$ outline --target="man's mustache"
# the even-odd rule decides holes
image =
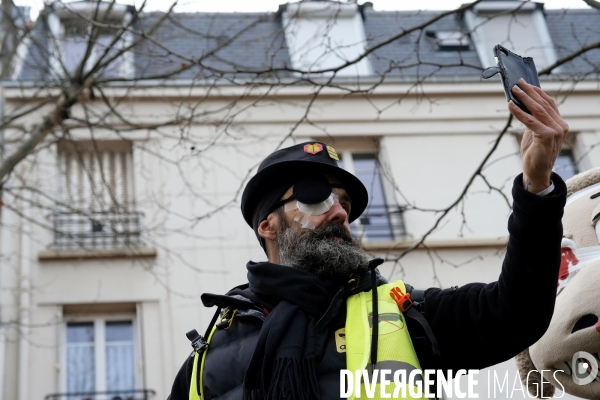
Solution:
[[[368,262],[371,257],[365,252],[359,240],[353,238],[347,226],[338,222],[326,221],[314,230],[281,224],[277,240],[278,249],[282,265],[286,265],[310,272],[323,279],[337,276],[345,277],[355,274],[360,274],[368,270]]]
[[[351,235],[348,231],[345,226],[338,223],[330,222],[326,222],[314,230],[309,230],[304,234],[308,237],[316,239],[327,239],[332,236],[341,238],[345,242],[349,243],[353,243],[354,241]]]

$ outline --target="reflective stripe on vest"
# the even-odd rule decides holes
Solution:
[[[398,370],[405,371],[405,379],[407,383],[411,370],[421,370],[419,362],[406,326],[406,321],[395,300],[389,295],[392,288],[399,287],[404,294],[406,290],[404,282],[400,280],[390,284],[385,284],[378,287],[378,320],[379,326],[377,358],[377,370],[391,370],[391,375],[387,375],[386,379],[392,382],[386,388],[386,394],[394,394],[393,373]],[[356,294],[347,299],[347,313],[345,329],[347,369],[354,374],[358,370],[373,370],[370,361],[372,321],[372,300],[371,291]],[[361,386],[361,398],[381,399],[380,385],[377,384],[372,397],[367,397],[364,382]],[[407,386],[405,390],[406,396],[401,398],[413,399]],[[416,381],[422,381],[422,376],[418,374]],[[356,394],[352,393],[351,399],[355,398]],[[425,395],[417,398],[425,399]]]
[[[406,326],[406,321],[390,293],[392,288],[399,287],[404,294],[406,290],[404,282],[400,280],[390,284],[385,284],[378,287],[378,302],[379,326],[377,364],[379,370],[387,369],[392,371],[392,375],[387,377],[393,382],[387,387],[386,393],[392,394],[395,388],[393,381],[393,373],[397,370],[406,370],[406,381],[412,369],[421,369]],[[370,355],[372,312],[372,300],[371,291],[356,294],[347,298],[347,314],[345,327],[346,351],[346,359],[347,369],[353,372],[370,368]],[[201,354],[195,353],[189,395],[189,400],[200,400],[204,398],[203,387],[203,373],[206,355],[210,347],[209,345],[202,354],[199,372],[198,366]],[[380,399],[380,386],[376,385],[373,399]],[[206,343],[211,341],[216,330],[214,326]],[[363,383],[360,398],[367,398]],[[406,388],[406,399],[414,399]],[[200,384],[197,388],[198,374],[200,374]],[[427,399],[423,396],[418,399]],[[355,398],[353,393],[351,399]]]

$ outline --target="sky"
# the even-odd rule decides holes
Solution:
[[[287,2],[284,0],[179,0],[177,11],[184,12],[254,12],[277,11],[279,5]],[[391,10],[446,10],[455,8],[468,1],[463,0],[371,0],[376,11]],[[538,0],[545,4],[545,8],[585,8],[589,7],[581,0]],[[151,11],[165,11],[170,5],[172,0],[147,0],[146,10]],[[34,18],[43,6],[43,0],[14,0],[15,4],[28,6],[32,7],[32,17]],[[142,4],[142,0],[116,0],[120,3],[138,5]],[[359,0],[359,4],[365,1]]]

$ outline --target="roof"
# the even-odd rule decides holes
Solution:
[[[592,9],[577,9],[568,11],[558,10],[550,10],[546,11],[546,18],[551,38],[556,50],[558,59],[565,57],[586,46],[596,43],[600,40],[600,11]],[[597,75],[600,71],[600,49],[597,48],[589,51],[577,58],[565,64],[561,68],[561,74],[583,76],[589,74]]]
[[[388,74],[392,76],[400,76],[412,78],[416,76],[422,77],[434,74],[438,76],[456,76],[479,75],[483,68],[473,45],[467,50],[453,51],[439,51],[434,41],[419,31],[415,31],[377,50],[369,57],[376,75]],[[364,14],[364,24],[369,48],[400,32],[427,22],[441,13],[440,11],[380,12],[366,10]],[[467,29],[463,27],[460,20],[453,13],[426,27],[427,31],[463,32],[467,33]]]
[[[261,71],[273,68],[285,69],[291,65],[280,14],[275,13],[174,13],[150,36],[153,40],[136,47],[134,54],[134,77],[155,77],[160,79],[163,75],[180,79],[211,78],[247,78],[254,75],[251,71]],[[451,79],[477,79],[483,67],[472,42],[467,50],[440,51],[435,42],[423,32],[418,31],[393,41],[370,54],[369,58],[376,76],[383,75],[410,80],[420,77]],[[597,41],[600,36],[600,12],[593,9],[576,10],[545,10],[548,26],[559,59],[586,45]],[[363,21],[369,48],[400,32],[420,24],[438,15],[441,11],[381,12],[363,9]],[[45,80],[48,76],[48,27],[41,22],[34,33],[34,39],[30,45],[18,80]],[[575,75],[596,74],[600,61],[600,49],[593,49],[580,58],[565,65],[560,69],[561,74]],[[462,19],[453,14],[443,18],[425,29],[429,31],[467,32]],[[159,13],[144,13],[135,23],[135,30],[146,31],[165,14]],[[279,72],[278,77],[290,76],[290,72]],[[199,65],[194,65],[193,60],[199,60]]]
[[[162,46],[147,42],[136,50],[136,76],[159,75],[189,66],[188,60],[198,60],[204,68],[192,68],[179,74],[177,78],[220,77],[221,72],[231,77],[233,71],[248,70],[256,71],[289,66],[289,58],[280,18],[273,13],[182,13],[172,15],[156,32],[154,37]],[[147,30],[162,16],[161,12],[141,15],[137,28]]]

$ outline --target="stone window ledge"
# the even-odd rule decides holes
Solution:
[[[39,251],[38,256],[38,261],[44,261],[69,260],[81,259],[132,258],[154,258],[157,256],[157,252],[156,248],[150,247],[137,247],[135,248],[105,249],[83,249],[53,250],[51,249]]]

